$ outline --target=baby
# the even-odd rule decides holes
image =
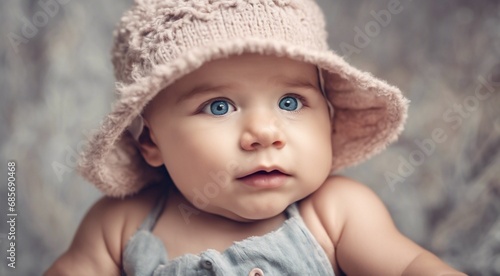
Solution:
[[[352,67],[328,48],[323,16],[317,4],[310,0],[139,0],[124,16],[116,31],[113,59],[118,85],[119,99],[97,134],[89,142],[80,164],[80,172],[107,195],[94,205],[83,220],[70,248],[55,262],[45,275],[318,275],[463,275],[399,233],[383,204],[369,188],[350,179],[332,175],[335,171],[358,163],[380,151],[401,133],[406,115],[407,101],[398,89]]]

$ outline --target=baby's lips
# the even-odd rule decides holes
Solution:
[[[260,166],[248,171],[235,178],[240,179],[241,179],[257,174],[281,174],[289,176],[291,174],[288,174],[285,170],[280,167],[276,166]]]
[[[275,189],[280,187],[286,184],[288,179],[290,176],[278,170],[264,171],[266,170],[259,170],[249,174],[243,177],[236,179],[247,186],[251,187],[255,189]]]
[[[255,172],[239,178],[237,179],[242,179],[247,178],[252,176],[261,175],[266,175],[270,176],[277,175],[283,175],[288,176],[288,174],[282,172],[277,170],[274,170],[269,172],[261,170],[256,172]]]

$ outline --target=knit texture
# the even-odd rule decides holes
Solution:
[[[314,64],[322,70],[326,94],[336,113],[332,122],[332,135],[333,155],[332,172],[358,163],[383,150],[390,142],[394,141],[402,130],[406,116],[408,102],[397,88],[351,66],[328,48],[323,14],[317,4],[312,0],[136,0],[132,8],[124,14],[114,34],[115,41],[112,53],[112,60],[117,81],[117,100],[111,112],[103,121],[100,129],[89,141],[79,163],[79,172],[108,196],[122,197],[136,193],[149,183],[161,180],[165,175],[165,169],[151,167],[144,161],[131,135],[126,129],[152,99],[163,89],[178,79],[195,70],[208,61],[246,53],[254,53],[284,57]]]

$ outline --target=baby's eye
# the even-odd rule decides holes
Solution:
[[[301,109],[303,106],[301,100],[294,96],[284,96],[279,102],[279,107],[284,110],[289,111],[295,111]]]
[[[220,100],[215,100],[205,106],[202,110],[204,113],[211,114],[217,116],[221,116],[235,110],[234,106],[231,104],[226,100],[222,100],[218,99]]]

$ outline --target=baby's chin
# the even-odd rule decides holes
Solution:
[[[275,204],[263,206],[252,206],[240,208],[233,208],[222,213],[218,214],[232,220],[242,222],[252,222],[269,219],[279,215],[284,212],[290,203],[283,203],[281,204]]]

